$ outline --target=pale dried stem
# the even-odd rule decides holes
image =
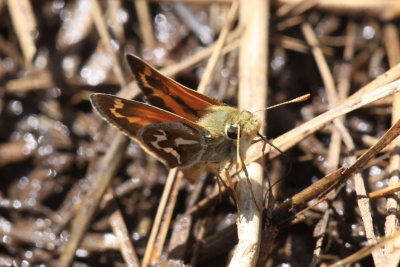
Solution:
[[[321,73],[322,79],[326,88],[328,101],[331,107],[337,106],[339,102],[339,97],[335,87],[334,80],[322,51],[320,50],[318,41],[309,23],[304,23],[302,29],[307,41],[312,47],[313,54],[316,60]],[[330,165],[329,171],[336,169],[339,162],[339,158],[341,138],[340,129],[347,136],[349,141],[347,145],[350,151],[354,150],[355,146],[347,130],[343,124],[343,118],[338,118],[333,121],[337,127],[333,130],[328,158]],[[358,198],[357,202],[359,207],[366,234],[369,244],[373,244],[377,241],[374,231],[370,203],[368,198]],[[367,195],[363,179],[359,173],[354,176],[354,184],[355,190],[358,196],[365,196]],[[384,260],[383,254],[381,250],[374,250],[373,256],[376,266],[383,266]],[[351,161],[355,162],[356,158],[351,156]],[[333,161],[335,165],[331,165]]]
[[[341,14],[346,13],[349,15],[365,14],[366,13],[371,16],[375,16],[383,20],[390,20],[400,16],[400,2],[391,0],[368,0],[370,1],[354,0],[341,1],[333,0],[316,0],[316,8],[327,11],[332,12],[336,12]],[[304,0],[276,0],[275,2],[279,5],[286,5],[288,4],[295,5],[301,2],[304,2]]]
[[[368,196],[370,199],[374,199],[382,197],[388,197],[391,195],[400,191],[400,183],[390,186],[388,186],[376,191],[374,191],[368,194]]]
[[[245,176],[242,175],[237,184],[236,191],[239,201],[237,204],[240,208],[240,213],[237,221],[238,235],[239,242],[236,246],[233,256],[228,266],[254,266],[257,264],[261,233],[260,235],[261,223],[261,211],[257,206],[261,207],[263,192],[263,169],[261,165],[257,163],[251,163],[247,168],[251,182],[252,188],[250,189]],[[258,204],[255,203],[252,197],[249,197],[251,193],[250,190],[252,190],[256,199],[255,200]]]
[[[400,120],[398,120],[379,140],[378,142],[356,160],[353,157],[351,160],[355,160],[354,163],[347,169],[345,169],[341,176],[342,183],[344,182],[354,174],[360,175],[359,173],[374,156],[378,153],[385,147],[389,145],[394,139],[400,135]],[[377,241],[362,249],[358,252],[350,256],[343,260],[341,260],[330,266],[339,266],[354,262],[372,253],[374,254],[377,251],[382,251],[381,247],[387,244],[387,242],[392,242],[397,239],[400,232],[396,232],[395,234]],[[360,196],[358,197],[365,200],[368,199],[366,195]],[[395,265],[391,263],[389,266],[397,266],[397,262],[395,262]],[[396,254],[394,258],[398,260],[398,254]],[[387,265],[387,262],[381,263]],[[393,259],[389,260],[392,261]]]
[[[312,53],[315,59],[323,81],[325,88],[327,92],[327,96],[329,103],[331,107],[337,105],[339,100],[338,98],[334,80],[322,51],[320,47],[319,42],[312,28],[310,23],[306,22],[302,24],[302,30],[306,40],[309,45],[310,45]]]
[[[99,163],[97,172],[94,174],[93,183],[86,195],[76,215],[71,224],[70,239],[62,251],[63,251],[59,260],[55,266],[65,267],[70,266],[76,251],[85,233],[102,197],[111,180],[115,175],[125,155],[125,150],[129,142],[128,138],[121,134],[117,134],[108,151],[101,159]]]
[[[322,65],[324,68],[320,68],[321,74],[323,69],[326,73],[322,74],[324,83],[328,93],[328,100],[331,106],[336,105],[338,101],[343,101],[347,97],[347,93],[350,87],[350,76],[351,72],[347,62],[342,64],[340,73],[341,75],[338,85],[339,94],[337,93],[334,87],[332,74],[330,72],[325,59],[319,48],[318,41],[314,33],[309,25],[306,25],[303,30],[309,43],[312,45],[315,58],[316,58],[318,66]],[[328,152],[326,174],[332,172],[338,168],[340,157],[342,134],[350,140],[346,141],[349,145],[353,144],[349,133],[343,124],[344,116],[336,119],[338,127],[333,127],[332,130],[331,139]],[[320,232],[313,255],[313,259],[310,266],[316,266],[319,255],[321,251],[321,247],[324,237],[323,233],[326,231],[327,222],[329,218],[329,211],[326,211],[324,216],[318,225],[322,229],[319,229]],[[355,27],[353,23],[349,23],[347,31],[347,45],[344,54],[345,61],[350,61],[353,55],[355,38]],[[334,198],[334,191],[328,195]]]
[[[391,67],[400,62],[400,47],[399,38],[396,26],[393,24],[387,24],[384,29],[384,34],[385,42],[389,63]],[[397,217],[398,211],[399,210],[398,201],[399,194],[397,192],[394,197],[389,197],[386,204],[387,214],[385,225],[385,234],[387,237],[393,235],[398,230],[399,224]],[[399,186],[400,176],[399,178],[400,163],[400,137],[395,139],[391,146],[393,152],[390,159],[389,173],[391,176],[389,182],[389,187]],[[392,110],[392,124],[393,124],[400,119],[400,94],[398,93],[393,95]],[[393,252],[393,245],[400,245],[398,244],[388,243],[385,247],[385,253],[386,257],[393,257],[392,253],[399,254],[395,257],[400,258],[400,251]]]
[[[45,71],[40,71],[27,77],[24,77],[8,81],[5,85],[5,89],[10,93],[23,92],[25,92],[33,90],[45,90],[54,86],[54,83],[50,72],[43,70]]]
[[[160,261],[160,257],[164,247],[164,245],[169,228],[171,221],[174,209],[175,208],[178,195],[180,186],[183,179],[183,174],[179,172],[174,182],[174,185],[171,191],[168,199],[168,203],[163,208],[164,212],[162,221],[160,223],[161,226],[157,236],[156,240],[150,261],[150,263],[155,264]]]
[[[117,134],[110,146],[110,148],[100,161],[99,169],[97,171],[93,179],[93,183],[86,195],[78,212],[72,222],[71,231],[71,237],[64,249],[62,254],[56,266],[69,266],[88,226],[104,193],[112,178],[118,169],[124,157],[126,148],[129,143],[129,139],[125,136],[121,134]],[[115,51],[111,46],[111,39],[109,34],[97,0],[92,0],[92,15],[103,45],[108,53],[112,56],[114,73],[118,80],[122,88],[126,86],[126,82],[122,74],[122,71]]]
[[[331,109],[309,121],[280,136],[273,141],[273,144],[279,147],[283,151],[285,151],[292,147],[308,136],[309,136],[321,128],[334,119],[370,103],[400,91],[400,81],[394,81],[400,77],[400,63],[371,82],[349,97],[339,105]],[[263,150],[259,148],[262,146],[259,143],[252,145],[248,152],[248,158],[247,162],[255,161],[263,156]],[[272,150],[268,144],[264,149],[264,153],[268,153],[271,149],[270,158],[276,157],[279,153]]]
[[[238,1],[233,1],[233,2],[227,16],[227,21],[221,31],[210,58],[204,72],[201,80],[198,86],[197,91],[201,93],[206,93],[207,88],[211,81],[214,74],[214,70],[217,62],[220,56],[225,42],[228,36],[230,30],[233,24],[236,19],[239,5]]]
[[[26,62],[27,66],[30,67],[34,56],[36,52],[35,37],[35,32],[38,32],[36,19],[34,15],[33,9],[30,0],[8,0],[8,7],[13,26],[15,30],[20,46]]]
[[[334,267],[345,266],[350,265],[371,254],[373,251],[377,250],[381,250],[382,247],[387,246],[388,243],[392,243],[392,245],[398,243],[400,238],[400,231],[398,231],[389,237],[385,237],[380,239],[377,243],[363,248],[349,256],[344,259],[338,261],[333,264],[332,264],[327,267]],[[395,257],[392,257],[386,265],[386,266],[391,267],[396,267],[399,259]]]
[[[171,217],[164,213],[167,205],[161,202],[158,208],[156,217],[150,236],[149,241],[147,245],[144,258],[141,266],[147,266],[152,263],[156,262],[161,254],[168,228],[165,227],[165,225],[169,225]],[[229,12],[228,17],[228,22],[223,29],[217,42],[213,47],[213,50],[211,58],[207,65],[206,71],[201,80],[199,86],[198,91],[205,90],[211,79],[212,72],[219,57],[222,51],[223,46],[228,36],[229,31],[232,25],[235,18],[237,12],[238,6],[237,2],[234,2]],[[159,230],[160,228],[161,219],[164,215],[167,219],[167,222],[163,224],[163,231]],[[169,188],[165,188],[163,194],[163,198],[165,194],[167,196],[171,194]],[[159,240],[155,248],[156,241],[156,237],[158,241]],[[172,210],[172,206],[168,209]]]
[[[266,107],[267,91],[267,77],[268,39],[269,1],[261,0],[241,0],[240,24],[244,31],[241,42],[239,58],[239,108],[249,110],[259,110]],[[248,177],[241,176],[236,187],[238,199],[238,217],[237,224],[239,241],[229,266],[255,266],[257,262],[261,240],[261,212],[263,193],[263,168],[258,164],[254,163],[248,166]],[[265,114],[261,113],[260,118],[263,123],[265,120]],[[247,179],[251,180],[249,184]]]
[[[161,222],[163,218],[166,207],[168,202],[168,198],[170,197],[172,190],[174,184],[176,179],[178,170],[175,168],[170,170],[167,179],[160,201],[154,221],[152,229],[149,238],[144,255],[141,266],[145,267],[148,266],[151,262],[152,257],[157,235],[159,232]]]
[[[154,36],[152,25],[153,25],[147,0],[135,0],[136,13],[139,21],[143,44],[146,49],[152,49],[155,47],[156,43]]]
[[[113,64],[112,65],[112,69],[114,74],[122,88],[126,87],[127,83],[124,77],[121,66],[120,62],[118,59],[117,52],[112,46],[111,38],[107,28],[107,24],[106,23],[99,4],[98,0],[91,0],[92,7],[93,9],[91,14],[93,18],[96,28],[100,36],[101,42],[108,54],[111,56]]]
[[[269,1],[259,0],[245,1],[241,1],[240,16],[240,22],[244,30],[242,37],[242,43],[240,48],[239,63],[239,108],[246,110],[260,110],[266,107],[267,103],[267,80],[268,74],[267,70],[268,46],[268,39],[267,39],[269,15],[268,10]],[[265,113],[257,112],[261,122],[265,122]]]
[[[317,266],[319,256],[323,247],[323,243],[326,231],[326,230],[329,220],[330,215],[329,214],[330,210],[328,208],[324,213],[324,214],[317,224],[314,229],[313,236],[318,238],[317,239],[313,253],[313,257],[309,266],[311,267],[316,266]]]
[[[209,57],[214,49],[215,45],[215,43],[200,51],[192,56],[185,59],[175,64],[166,67],[160,70],[164,75],[168,76],[172,76],[180,72],[191,68],[195,65]],[[238,48],[240,43],[240,39],[232,40],[234,39],[227,37],[227,43],[221,51],[221,55],[224,55]],[[239,33],[239,31],[234,31],[230,34]]]
[[[117,205],[112,205],[115,207],[115,211],[110,215],[109,220],[110,225],[116,237],[119,242],[119,249],[125,262],[127,266],[136,267],[140,266],[139,260],[136,252],[134,248],[131,240],[129,236],[129,232],[123,218],[123,216],[119,208],[117,208]],[[115,194],[110,187],[108,194],[113,200]],[[106,196],[103,198],[107,198]]]
[[[293,2],[289,2],[283,5],[276,11],[276,15],[279,17],[285,16],[289,14],[289,12],[292,16],[296,16],[301,14],[308,10],[316,5],[318,0],[303,0],[305,1]]]
[[[207,5],[211,4],[220,3],[225,4],[223,3],[229,4],[233,2],[233,0],[147,0],[150,2],[168,2],[175,3],[173,2],[192,4],[203,4]]]

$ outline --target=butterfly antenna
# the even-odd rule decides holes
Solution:
[[[304,101],[310,98],[310,94],[306,94],[306,95],[301,96],[291,100],[274,105],[269,107],[254,111],[253,113],[257,112],[264,111],[271,109],[288,104],[293,103],[303,102]]]

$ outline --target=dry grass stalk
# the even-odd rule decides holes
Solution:
[[[64,248],[60,258],[57,263],[57,266],[65,267],[69,266],[88,226],[97,208],[98,204],[103,196],[107,187],[117,171],[125,155],[125,151],[129,141],[127,137],[119,133],[118,133],[110,146],[109,150],[107,152],[99,162],[99,166],[94,178],[93,179],[93,183],[86,194],[85,198],[72,222],[70,238],[68,242]]]
[[[218,60],[220,56],[224,45],[232,26],[236,19],[239,6],[238,1],[233,1],[230,9],[227,15],[227,21],[221,31],[218,39],[215,44],[215,46],[212,53],[208,63],[204,71],[203,76],[198,86],[197,91],[202,93],[206,93],[207,87],[211,81],[214,70]]]
[[[304,23],[302,28],[305,35],[306,39],[312,48],[312,51],[321,74],[327,93],[328,102],[331,107],[337,106],[340,100],[336,89],[333,77],[329,69],[328,65],[320,48],[316,36],[313,31],[310,24]],[[334,145],[335,149],[329,149],[328,159],[331,161],[334,160],[334,165],[330,168],[335,168],[339,161],[340,137],[340,130],[342,130],[343,136],[348,136],[348,147],[350,151],[354,150],[355,146],[347,130],[343,124],[343,120],[338,118],[333,121],[337,127],[333,131],[331,139],[330,148]],[[376,238],[372,221],[371,208],[368,199],[359,199],[357,200],[360,210],[361,216],[363,220],[366,233],[369,244],[373,244],[376,243]],[[366,191],[363,179],[360,174],[356,174],[354,177],[355,188],[357,195],[366,196]],[[377,266],[382,266],[384,261],[382,251],[376,249],[373,253],[374,261]],[[355,156],[351,157],[351,162],[355,162]],[[335,156],[335,160],[331,158]]]
[[[116,173],[122,154],[114,148],[101,159],[95,151],[106,151],[107,141],[114,132],[103,126],[105,138],[97,142],[99,119],[91,113],[87,98],[92,91],[115,93],[121,84],[120,97],[131,98],[141,93],[136,84],[131,82],[126,86],[120,63],[114,64],[114,73],[108,76],[112,54],[116,63],[124,55],[104,46],[112,41],[107,31],[113,32],[123,51],[139,51],[151,46],[144,35],[152,36],[152,24],[167,38],[158,45],[164,50],[166,62],[177,62],[162,69],[168,76],[183,71],[178,77],[184,84],[196,81],[195,65],[213,54],[201,84],[215,84],[218,89],[212,92],[218,99],[225,94],[227,102],[236,102],[237,72],[237,51],[218,61],[222,71],[211,75],[217,59],[243,44],[240,53],[250,61],[254,55],[243,53],[250,47],[256,53],[273,49],[271,60],[264,60],[272,67],[270,75],[250,69],[252,77],[244,75],[241,88],[253,88],[250,79],[270,78],[272,90],[270,100],[279,102],[310,89],[322,95],[313,94],[312,103],[303,105],[301,112],[290,106],[271,112],[269,133],[275,136],[294,127],[301,120],[310,121],[277,138],[275,142],[284,152],[299,143],[299,149],[290,150],[296,158],[295,171],[287,178],[305,182],[292,188],[295,195],[279,185],[273,187],[275,197],[290,197],[276,209],[266,209],[259,264],[270,260],[277,264],[282,257],[296,263],[297,249],[272,251],[281,243],[275,241],[278,229],[302,227],[312,230],[310,225],[301,222],[319,222],[314,231],[317,243],[303,242],[313,259],[311,266],[347,255],[349,247],[336,248],[339,243],[327,229],[338,230],[341,242],[356,237],[362,247],[364,240],[374,243],[374,231],[384,230],[388,240],[397,234],[398,222],[393,214],[399,209],[397,204],[399,157],[396,153],[399,142],[383,147],[398,136],[399,105],[398,95],[400,83],[399,43],[395,25],[381,25],[376,18],[385,19],[397,13],[394,1],[388,13],[381,1],[337,3],[326,13],[317,10],[332,0],[278,1],[272,12],[271,43],[262,43],[248,35],[264,28],[265,18],[254,17],[254,7],[250,19],[243,16],[242,24],[229,34],[220,34],[219,41],[205,48],[201,42],[198,29],[203,26],[212,31],[222,29],[218,21],[222,16],[218,9],[229,10],[233,1],[183,0],[168,9],[149,0],[138,3],[138,13],[147,16],[147,22],[139,22],[127,12],[133,11],[134,3],[124,1],[100,2],[104,15],[94,0],[82,0],[64,5],[58,3],[33,6],[26,15],[36,17],[39,24],[33,28],[39,34],[30,36],[31,45],[40,47],[33,70],[22,43],[22,35],[13,23],[12,4],[11,0],[0,3],[3,34],[0,38],[0,76],[7,90],[0,91],[0,108],[2,127],[0,157],[1,170],[7,177],[2,184],[2,225],[10,225],[11,229],[1,228],[1,235],[8,238],[3,246],[16,252],[0,256],[0,261],[21,263],[25,258],[24,250],[27,246],[33,253],[30,261],[50,263],[53,253],[62,254],[61,264],[65,266],[79,261],[121,263],[137,266],[144,250],[151,228],[154,209],[159,203],[159,187],[165,184],[162,172],[152,160],[143,159],[142,152],[128,150],[125,168]],[[230,252],[238,240],[232,205],[225,199],[219,204],[219,192],[213,193],[207,180],[194,191],[192,187],[184,188],[185,207],[175,204],[179,182],[171,178],[169,189],[165,191],[149,242],[150,254],[149,262],[153,264],[203,264],[212,260],[227,260],[220,255]],[[246,249],[238,249],[231,264],[254,265],[258,245],[260,217],[239,222],[240,248],[245,243]],[[397,244],[378,240],[379,245],[363,255],[373,254],[376,265],[398,266],[400,255]],[[107,63],[104,80],[93,87],[81,75],[89,69],[84,61],[95,57],[98,52],[111,54],[99,64]],[[350,10],[349,3],[358,4],[360,10],[371,12],[371,3],[376,5],[374,17],[354,22],[344,16],[331,15],[338,7]],[[240,180],[238,190],[241,202],[240,215],[251,217],[256,210],[247,184]],[[121,206],[112,215],[105,211],[103,203],[98,207],[100,199],[111,207],[115,198],[101,197],[113,176]],[[283,184],[291,186],[283,175],[285,167],[280,158],[271,162],[269,176],[282,178]],[[350,236],[339,227],[341,220],[352,221],[357,228]],[[299,232],[283,231],[279,237],[286,238],[288,246],[301,236]],[[377,209],[370,210],[364,183],[371,187],[370,198],[382,198],[375,202]],[[348,98],[349,92],[362,86],[387,69],[387,62],[393,68]],[[248,162],[261,158],[261,148],[255,145],[249,152]],[[33,136],[38,145],[28,154],[24,154],[28,138]],[[172,220],[177,208],[195,216]],[[59,247],[68,228],[72,229],[69,243],[63,248]],[[176,5],[183,6],[190,18],[176,16]],[[31,222],[38,218],[46,218],[46,231]],[[257,166],[259,175],[250,175],[254,184],[262,184],[261,169]],[[80,11],[87,15],[95,2],[93,16],[81,16],[77,3],[88,5]],[[166,251],[164,243],[171,224],[175,227]],[[30,208],[26,201],[37,191],[36,206]],[[61,126],[58,130],[43,128],[43,121]],[[390,114],[394,125],[382,139],[380,134],[388,127]],[[325,177],[303,189],[304,183],[328,173]],[[125,149],[126,139],[117,139],[113,145]],[[174,32],[164,32],[160,23],[169,23]],[[54,150],[48,156],[42,153],[48,143]],[[337,169],[341,162],[352,164],[348,170]],[[266,147],[270,160],[280,154]],[[141,240],[130,244],[128,231]],[[59,199],[49,207],[46,201],[55,196]],[[388,214],[386,222],[376,213],[382,211]],[[255,62],[247,62],[250,67],[262,63],[259,56]],[[318,68],[328,96],[321,89]],[[252,106],[263,95],[260,91],[256,100],[249,97]],[[157,54],[159,47],[151,47],[147,52]],[[46,235],[48,229],[57,237],[53,240]],[[138,38],[136,29],[143,29],[143,38]],[[193,207],[204,194],[208,199]],[[242,27],[252,20],[260,20],[249,27]],[[54,188],[62,188],[62,198],[55,192]],[[150,179],[144,173],[146,167],[151,169]],[[358,206],[346,201],[349,197],[358,202]],[[311,175],[303,167],[316,168]],[[121,212],[132,221],[123,222]],[[147,5],[150,1],[154,13],[150,14]],[[377,191],[390,178],[390,185]],[[150,18],[156,14],[166,21]],[[67,32],[75,35],[67,42]],[[249,13],[249,9],[242,8],[242,15]],[[159,255],[167,251],[166,261]],[[327,111],[326,99],[333,110]],[[357,190],[350,192],[352,181]],[[139,4],[146,4],[144,14]],[[337,56],[344,47],[344,57]],[[66,135],[54,134],[61,129]],[[98,162],[105,166],[97,171]],[[133,244],[139,249],[137,258]],[[40,182],[40,191],[33,186]],[[324,246],[331,239],[333,246]],[[120,250],[122,257],[113,257]],[[301,35],[301,25],[307,40]],[[372,262],[372,257],[361,262]],[[85,256],[76,252],[89,252]],[[96,42],[99,34],[102,42]],[[91,31],[94,25],[98,32]],[[228,228],[218,228],[222,224]]]
[[[370,199],[374,199],[382,197],[386,197],[390,199],[392,196],[394,194],[400,191],[400,184],[396,184],[394,185],[388,186],[382,189],[369,193],[368,196]]]
[[[87,193],[81,208],[76,215],[72,223],[71,232],[71,238],[65,247],[64,252],[61,256],[58,262],[58,266],[69,266],[86,230],[93,215],[96,210],[97,205],[100,201],[111,179],[115,174],[119,167],[124,157],[124,152],[129,142],[127,137],[119,133],[110,146],[110,148],[101,160],[99,168],[94,179],[91,187]],[[109,34],[97,0],[92,0],[93,9],[92,13],[94,21],[102,42],[108,53],[112,56],[113,62],[113,69],[114,73],[118,79],[122,88],[127,84],[122,74],[122,70],[116,55],[111,45],[111,39]]]
[[[262,207],[263,185],[263,169],[259,163],[252,163],[247,167],[251,183],[251,189],[249,189],[249,185],[246,180],[247,179],[243,174],[242,176],[237,184],[237,193],[239,201],[237,204],[239,206],[237,226],[238,236],[239,241],[234,251],[234,254],[228,266],[255,266],[258,260],[261,232],[260,234],[262,219],[260,207]],[[251,196],[250,190],[253,191],[257,205]]]
[[[147,243],[145,254],[143,259],[142,266],[147,266],[158,261],[161,254],[172,214],[173,207],[169,208],[169,215],[164,214],[167,204],[161,202],[158,208],[156,217],[149,240],[148,245]],[[212,70],[213,70],[222,51],[223,45],[228,35],[231,26],[235,18],[237,11],[238,7],[237,3],[234,2],[229,12],[228,17],[228,22],[222,30],[219,39],[215,45],[213,51],[212,56],[206,67],[206,72],[203,76],[200,82],[199,86],[198,91],[205,91],[207,86],[211,79]],[[176,169],[170,172],[166,183],[173,183],[172,177],[170,182],[170,177],[175,176]],[[163,224],[163,231],[160,230],[161,217],[163,217],[166,216],[167,222]],[[170,195],[170,188],[166,186],[163,193],[163,197],[166,196],[166,197]],[[156,239],[160,241],[156,248]],[[174,182],[177,186],[176,187],[176,191],[179,183]]]
[[[114,210],[109,218],[109,222],[112,229],[115,235],[119,242],[119,246],[122,256],[124,258],[126,265],[132,267],[136,267],[140,266],[139,260],[136,252],[129,236],[129,232],[123,218],[123,215],[120,210],[115,203],[112,206]],[[111,198],[113,202],[115,202],[114,200],[115,193],[110,188],[107,193],[104,197],[104,199]]]
[[[160,262],[160,257],[164,248],[164,244],[166,239],[167,234],[169,230],[173,213],[176,203],[179,191],[180,186],[183,179],[184,178],[182,173],[178,173],[177,176],[175,173],[176,178],[174,180],[174,184],[168,198],[168,201],[165,206],[160,204],[162,208],[163,212],[163,217],[159,227],[159,231],[157,237],[155,241],[154,246],[151,257],[150,262],[151,265]],[[175,174],[173,171],[171,175]],[[143,262],[142,266],[145,266]]]
[[[355,0],[343,1],[339,2],[334,0],[317,0],[315,4],[316,8],[327,11],[331,12],[346,13],[350,15],[359,14],[364,14],[366,13],[371,16],[375,16],[383,20],[390,20],[396,18],[400,16],[400,4],[398,1],[386,0],[375,0],[365,1]],[[275,0],[280,5],[288,5],[286,4],[296,5],[302,2],[302,0]]]
[[[363,248],[351,255],[342,260],[338,261],[333,264],[329,265],[329,267],[337,267],[347,265],[353,263],[354,263],[365,257],[369,255],[374,251],[382,248],[390,243],[393,245],[399,240],[400,236],[400,231],[397,231],[392,235],[388,237],[381,238],[377,243]],[[389,260],[389,261],[385,266],[395,267],[398,266],[398,258],[394,257],[395,261]]]
[[[268,41],[267,36],[268,31],[269,9],[269,1],[258,0],[250,1],[241,0],[240,23],[244,30],[240,48],[239,63],[239,108],[249,110],[258,110],[266,107],[267,91],[267,60],[268,56],[267,45]],[[258,255],[260,246],[261,230],[261,212],[263,193],[262,187],[263,183],[263,172],[261,167],[257,164],[253,165],[249,165],[249,177],[240,177],[237,185],[238,199],[238,217],[237,224],[239,241],[229,266],[255,266],[258,260]],[[264,114],[258,114],[262,122],[266,121]],[[250,184],[246,180],[250,179]]]
[[[344,62],[341,66],[340,74],[337,85],[338,89],[338,97],[340,102],[346,98],[350,88],[351,67],[348,62],[353,58],[355,41],[355,24],[350,22],[347,27],[346,44],[343,59],[344,57]],[[330,173],[338,168],[339,164],[341,148],[342,134],[340,133],[344,133],[344,136],[349,137],[350,135],[346,129],[339,130],[336,126],[332,129],[331,142],[329,145],[328,156],[328,165],[326,169],[326,173]],[[318,262],[318,258],[321,252],[321,246],[325,236],[326,227],[327,227],[330,216],[329,217],[330,210],[326,210],[320,221],[315,228],[318,233],[314,233],[314,236],[318,237],[310,266],[316,266]],[[345,116],[337,119],[339,127],[344,128],[343,124]],[[333,192],[328,195],[331,199],[335,196]],[[348,143],[352,143],[352,140],[345,142]]]
[[[385,28],[385,43],[390,66],[392,67],[400,62],[400,50],[398,33],[395,24],[388,24]],[[399,222],[395,211],[399,211],[398,200],[398,194],[395,194],[395,197],[389,197],[386,204],[387,214],[385,225],[385,236],[388,237],[394,234],[397,230],[399,226]],[[389,174],[391,174],[389,183],[389,187],[394,187],[399,185],[400,154],[398,152],[400,148],[400,136],[392,144],[391,148],[393,152],[390,159],[390,163]],[[398,93],[393,95],[392,112],[392,122],[393,124],[400,119],[400,94]],[[388,258],[393,253],[399,254],[399,252],[393,252],[393,243],[388,243],[385,247],[385,254]]]
[[[33,9],[29,0],[8,0],[8,8],[11,16],[12,22],[20,44],[21,49],[23,52],[26,64],[29,66],[31,65],[33,58],[36,52],[35,35],[34,33],[37,32],[37,24]]]
[[[124,76],[119,59],[118,60],[117,52],[112,46],[111,37],[107,29],[107,24],[101,10],[100,4],[99,4],[98,0],[91,0],[92,8],[93,8],[91,14],[93,18],[96,28],[100,36],[101,42],[108,54],[111,56],[113,64],[112,65],[112,69],[114,74],[122,88],[126,87],[127,83]]]
[[[157,235],[158,235],[161,223],[173,186],[175,182],[178,171],[175,167],[174,169],[170,170],[168,176],[161,198],[153,224],[149,238],[143,258],[141,266],[145,267],[150,264],[153,257],[153,251],[155,246]]]
[[[283,152],[297,144],[306,137],[310,135],[318,130],[334,119],[350,112],[368,104],[400,91],[400,81],[394,81],[400,77],[400,65],[397,65],[393,68],[392,68],[362,88],[354,94],[346,99],[342,103],[326,112],[284,134],[280,136],[273,141],[273,145],[279,147]],[[248,156],[248,162],[254,161],[262,157],[263,153],[260,153],[260,145],[255,144],[249,149]],[[279,154],[273,150],[272,150],[269,157],[273,158]],[[267,153],[272,149],[268,146],[267,145],[263,152]]]
[[[153,25],[147,0],[135,0],[134,3],[136,8],[136,12],[139,22],[143,43],[143,47],[146,49],[151,49],[155,47],[156,43],[153,31],[152,25]]]

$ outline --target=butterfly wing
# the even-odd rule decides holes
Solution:
[[[146,98],[149,103],[162,109],[172,112],[189,120],[196,121],[207,113],[210,106],[225,106],[225,104],[205,95],[201,94],[182,85],[165,76],[139,58],[133,55],[127,55],[126,58],[131,70]]]
[[[93,94],[90,98],[93,106],[101,116],[105,119],[112,125],[120,130],[128,136],[136,141],[149,153],[161,161],[169,167],[189,167],[198,161],[204,151],[205,142],[204,137],[209,135],[208,131],[192,122],[186,119],[171,113],[146,104],[105,94]]]

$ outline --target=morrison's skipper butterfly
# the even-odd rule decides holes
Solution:
[[[133,74],[147,101],[150,105],[136,101],[128,100],[105,94],[94,94],[90,97],[92,105],[104,119],[141,145],[143,149],[169,167],[180,167],[187,179],[191,182],[195,182],[204,171],[209,167],[220,169],[238,161],[237,154],[243,160],[247,150],[262,125],[260,121],[251,113],[247,111],[241,111],[183,86],[162,74],[134,55],[127,55],[127,61]]]

